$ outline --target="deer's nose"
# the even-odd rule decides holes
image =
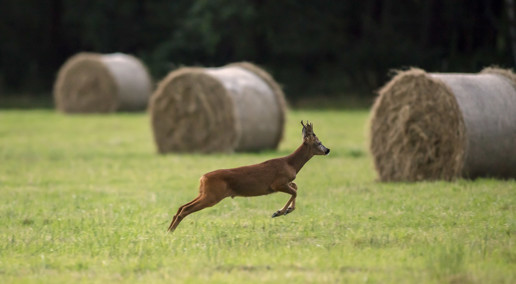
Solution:
[[[330,153],[330,149],[327,148],[325,152],[325,155],[328,155]]]

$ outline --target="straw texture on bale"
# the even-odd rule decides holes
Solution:
[[[372,109],[370,124],[370,147],[380,181],[452,180],[459,178],[493,177],[504,178],[516,178],[516,77],[511,71],[494,68],[488,68],[477,74],[439,73],[428,73],[419,69],[412,69],[399,73],[379,91],[379,95]]]
[[[67,60],[58,73],[54,88],[54,99],[57,110],[68,113],[105,113],[117,111],[130,111],[145,110],[152,90],[152,83],[148,71],[141,61],[130,55],[118,53],[104,55],[92,53],[80,53]]]
[[[151,97],[150,105],[151,119],[156,145],[160,153],[175,152],[200,152],[204,153],[217,152],[252,151],[276,148],[281,140],[284,128],[286,103],[282,90],[270,75],[262,69],[250,63],[245,62],[232,64],[219,68],[181,68],[171,73],[159,83],[158,87]]]

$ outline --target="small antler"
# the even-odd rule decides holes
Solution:
[[[180,207],[172,220],[168,229],[169,232],[174,231],[181,221],[190,214],[215,205],[226,197],[245,196],[257,196],[270,194],[276,192],[282,192],[290,195],[290,197],[284,206],[273,214],[272,217],[282,216],[291,213],[295,208],[298,187],[293,181],[296,175],[307,161],[315,155],[327,155],[331,150],[326,148],[312,132],[312,124],[307,121],[306,124],[301,120],[303,128],[303,143],[298,149],[288,156],[274,159],[264,163],[236,168],[229,170],[219,170],[213,171],[202,176],[200,180],[199,194],[196,198]]]
[[[301,123],[301,124],[303,127],[302,132],[304,137],[305,136],[313,134],[313,127],[311,122],[310,124],[308,120],[305,125],[302,120]]]

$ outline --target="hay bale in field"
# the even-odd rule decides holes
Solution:
[[[145,110],[152,90],[152,83],[148,71],[141,61],[130,55],[118,53],[104,55],[92,53],[79,53],[66,61],[59,71],[54,87],[54,99],[57,110],[68,113],[104,113],[118,111],[128,111]]]
[[[516,76],[511,71],[488,67],[478,74],[430,73],[417,69],[400,72],[379,91],[379,95],[372,109],[370,124],[370,147],[380,181],[452,180],[460,177],[473,178],[484,176],[506,178],[516,178]]]
[[[182,68],[172,72],[159,83],[158,87],[151,97],[150,108],[152,124],[156,145],[160,153],[173,152],[217,152],[252,151],[276,148],[281,140],[284,128],[286,105],[284,95],[281,89],[271,76],[264,70],[250,63],[243,62],[232,64],[218,68]]]

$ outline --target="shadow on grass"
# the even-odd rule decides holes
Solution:
[[[38,109],[54,109],[54,103],[51,94],[37,94],[32,95],[26,94],[13,94],[9,95],[0,95],[0,110],[12,110],[19,109],[23,110]]]
[[[370,96],[363,96],[354,95],[350,96],[315,96],[300,98],[289,100],[290,106],[295,109],[314,110],[339,110],[362,109],[369,109],[374,101],[374,98]],[[23,109],[27,110],[34,109],[55,109],[52,94],[48,93],[29,94],[23,93],[17,94],[4,94],[0,95],[0,110],[15,109]]]

